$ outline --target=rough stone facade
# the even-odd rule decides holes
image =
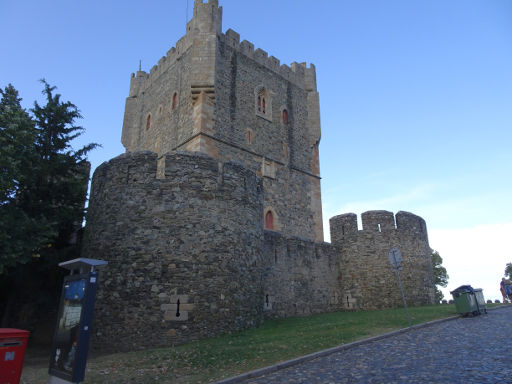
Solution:
[[[174,344],[256,326],[266,318],[313,314],[328,311],[381,308],[401,305],[397,283],[387,257],[390,248],[398,245],[404,257],[403,278],[409,305],[433,303],[432,270],[425,221],[414,215],[400,211],[395,218],[391,212],[371,211],[363,214],[363,230],[359,231],[354,213],[331,218],[331,244],[323,242],[319,164],[320,118],[314,66],[294,63],[288,67],[241,38],[233,31],[221,32],[222,9],[216,0],[195,0],[193,19],[188,23],[186,34],[148,74],[141,71],[132,76],[129,96],[126,102],[122,141],[127,153],[99,166],[93,177],[83,252],[84,256],[107,260],[109,265],[101,274],[96,310],[94,345],[102,349],[132,350],[143,347]]]
[[[323,241],[319,162],[320,118],[315,66],[295,63],[289,67],[260,49],[255,49],[252,43],[240,40],[239,34],[231,30],[221,34],[222,20],[222,9],[216,0],[204,2],[197,0],[194,7],[194,18],[188,23],[186,34],[148,73],[141,71],[132,76],[129,96],[126,102],[122,141],[127,151],[151,150],[161,155],[171,151],[181,150],[202,152],[222,161],[233,160],[239,161],[264,178],[264,214],[271,211],[275,219],[274,228],[288,236],[297,236],[312,240]]]
[[[264,291],[263,304],[265,317],[277,317],[300,316],[331,311],[337,311],[342,309],[340,285],[340,260],[336,248],[327,243],[318,243],[298,238],[287,238],[275,232],[265,231],[263,275],[262,283]]]
[[[149,152],[126,153],[98,167],[94,174],[84,249],[85,256],[107,260],[109,264],[102,274],[95,315],[97,327],[96,344],[104,348],[116,343],[116,348],[133,349],[142,346],[167,344],[205,337],[258,325],[263,315],[261,277],[261,262],[263,255],[263,227],[261,213],[263,209],[263,193],[261,179],[241,165],[230,162],[221,163],[205,155],[184,153],[169,154],[165,156],[165,174],[157,176],[157,154]]]
[[[338,249],[340,256],[342,302],[344,309],[374,309],[394,307],[402,305],[402,300],[396,276],[388,258],[389,252],[395,246],[401,251],[403,268],[400,273],[408,305],[425,305],[434,303],[434,291],[431,255],[425,221],[420,217],[410,213],[401,211],[394,216],[392,212],[384,211],[369,211],[362,214],[362,230],[358,230],[357,216],[352,213],[336,216],[330,219],[331,235],[332,244]]]

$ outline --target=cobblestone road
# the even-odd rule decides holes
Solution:
[[[268,375],[246,381],[245,383],[309,383],[387,383],[512,383],[512,307],[490,311],[488,315],[484,315],[473,318],[462,318],[433,325],[362,345],[281,370]]]

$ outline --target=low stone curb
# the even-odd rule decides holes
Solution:
[[[380,335],[357,341],[341,345],[306,355],[293,359],[281,362],[265,367],[251,371],[232,377],[215,382],[212,384],[231,384],[240,383],[249,379],[258,377],[305,362],[329,355],[338,352],[354,348],[358,346],[371,343],[383,339],[391,337],[411,331],[454,320],[461,317],[457,315],[451,317],[435,320],[405,328],[390,332]],[[489,311],[506,308],[509,308],[505,305],[486,309]]]

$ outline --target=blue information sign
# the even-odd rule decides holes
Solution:
[[[97,283],[97,272],[92,272],[84,274],[65,276],[63,285],[56,327],[55,331],[49,368],[49,374],[74,383],[78,383],[84,380],[90,333],[92,322]]]

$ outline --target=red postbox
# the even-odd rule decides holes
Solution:
[[[20,380],[27,342],[29,335],[29,331],[6,328],[0,328],[0,384],[18,384]]]

